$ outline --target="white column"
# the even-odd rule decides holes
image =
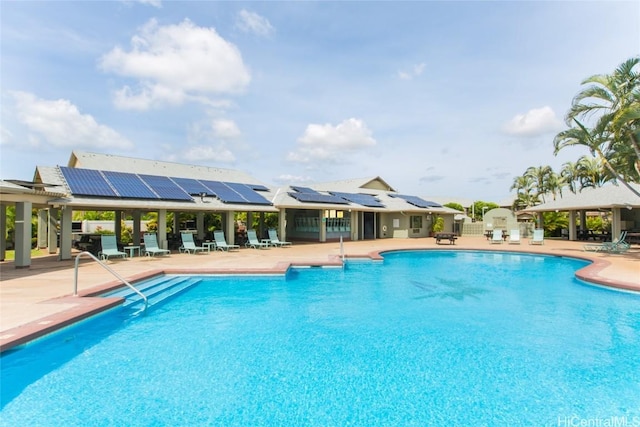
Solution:
[[[63,206],[61,211],[60,230],[60,243],[59,260],[68,260],[72,259],[72,253],[71,255],[72,245],[72,214],[73,212],[71,208],[67,206]]]
[[[227,243],[232,244],[239,244],[235,240],[235,223],[234,219],[235,213],[234,211],[229,211],[225,213],[224,218],[223,227]]]
[[[577,240],[576,219],[576,211],[572,210],[573,211],[569,211],[569,233],[568,240],[573,241]]]
[[[15,268],[28,268],[31,264],[31,226],[32,204],[31,202],[16,202],[15,223]]]
[[[285,241],[287,240],[287,230],[286,209],[282,208],[279,213],[278,216],[278,235],[280,240]]]
[[[116,241],[119,242],[121,241],[122,231],[122,222],[123,214],[121,210],[116,210],[114,213],[114,233],[116,237]]]
[[[359,228],[358,224],[359,212],[354,210],[350,212],[351,224],[350,223],[351,229],[351,240],[355,241],[359,240],[359,234],[358,232]]]
[[[167,226],[167,213],[166,209],[160,209],[158,212],[158,227],[157,238],[159,247],[164,249],[168,249],[167,234],[166,230]]]
[[[612,241],[620,236],[622,230],[621,223],[621,209],[619,208],[612,208],[612,216],[611,233],[611,237]]]
[[[58,216],[59,210],[55,208],[50,208],[48,211],[48,239],[47,246],[49,254],[53,254],[57,252],[58,246]]]
[[[325,218],[324,214],[324,210],[319,210],[318,213],[320,220],[319,241],[322,242],[326,242],[327,218]]]
[[[178,212],[174,212],[173,219],[173,224],[172,229],[174,234],[178,235],[180,232],[180,216]]]
[[[6,223],[7,217],[6,212],[7,206],[3,204],[0,204],[0,261],[4,261],[6,257],[6,243],[7,239],[6,238],[7,228]]]
[[[141,241],[141,212],[138,210],[134,210],[132,213],[133,222],[132,233],[132,241],[134,246],[139,246]]]
[[[205,230],[204,223],[204,212],[198,212],[196,216],[196,222],[197,236],[199,240],[204,240],[206,232]]]
[[[38,215],[37,219],[38,223],[37,230],[37,246],[39,249],[47,247],[48,233],[47,234],[48,224],[48,209],[38,209]]]

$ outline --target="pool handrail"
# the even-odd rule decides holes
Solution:
[[[136,288],[125,279],[90,252],[84,251],[77,255],[75,261],[74,284],[74,289],[73,296],[78,296],[78,273],[79,261],[82,255],[87,255],[94,260],[100,265],[131,289],[141,297],[144,301],[144,307],[140,312],[146,312],[148,305],[148,298],[143,294]]]

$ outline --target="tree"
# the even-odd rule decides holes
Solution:
[[[518,210],[529,207],[534,206],[540,202],[534,191],[534,182],[532,176],[526,175],[519,176],[515,178],[510,190],[516,190],[516,198],[512,207],[514,210]]]
[[[577,177],[580,184],[580,190],[590,187],[594,188],[602,186],[613,178],[606,170],[598,159],[594,157],[582,156],[576,164],[577,172]]]
[[[581,85],[588,85],[575,96],[570,109],[566,116],[566,123],[569,128],[557,134],[554,140],[554,155],[567,146],[579,145],[586,146],[593,156],[597,157],[615,180],[623,184],[640,198],[640,192],[630,186],[628,182],[640,182],[640,76],[636,70],[640,61],[640,57],[635,57],[623,62],[611,75],[594,75],[584,80]]]

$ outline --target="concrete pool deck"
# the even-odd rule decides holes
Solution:
[[[59,261],[56,255],[34,258],[31,267],[17,270],[11,261],[0,262],[0,352],[121,303],[121,299],[93,297],[96,293],[121,285],[113,275],[93,260],[83,257],[78,267],[78,296],[73,296],[75,253],[73,260]],[[191,254],[173,253],[169,256],[151,258],[141,257],[108,261],[107,266],[132,283],[161,273],[218,273],[225,274],[270,273],[283,274],[290,265],[340,265],[341,248],[338,242],[322,243],[295,243],[290,248],[242,249],[238,251]],[[530,252],[559,256],[568,256],[594,261],[576,273],[579,278],[593,283],[640,292],[640,245],[633,245],[629,251],[623,254],[583,252],[585,242],[545,239],[544,245],[530,245],[527,238],[520,244],[492,244],[483,237],[463,236],[458,238],[455,245],[437,244],[434,238],[394,239],[382,239],[371,241],[345,242],[343,246],[345,257],[377,257],[379,252],[397,249],[485,250]]]

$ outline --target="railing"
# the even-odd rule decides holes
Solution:
[[[78,273],[79,261],[82,255],[87,255],[94,260],[100,265],[131,289],[136,293],[143,299],[145,303],[144,308],[140,311],[145,312],[148,307],[148,301],[147,297],[116,272],[101,261],[94,255],[89,252],[85,251],[80,253],[76,256],[75,263],[74,288],[73,296],[78,296]]]

